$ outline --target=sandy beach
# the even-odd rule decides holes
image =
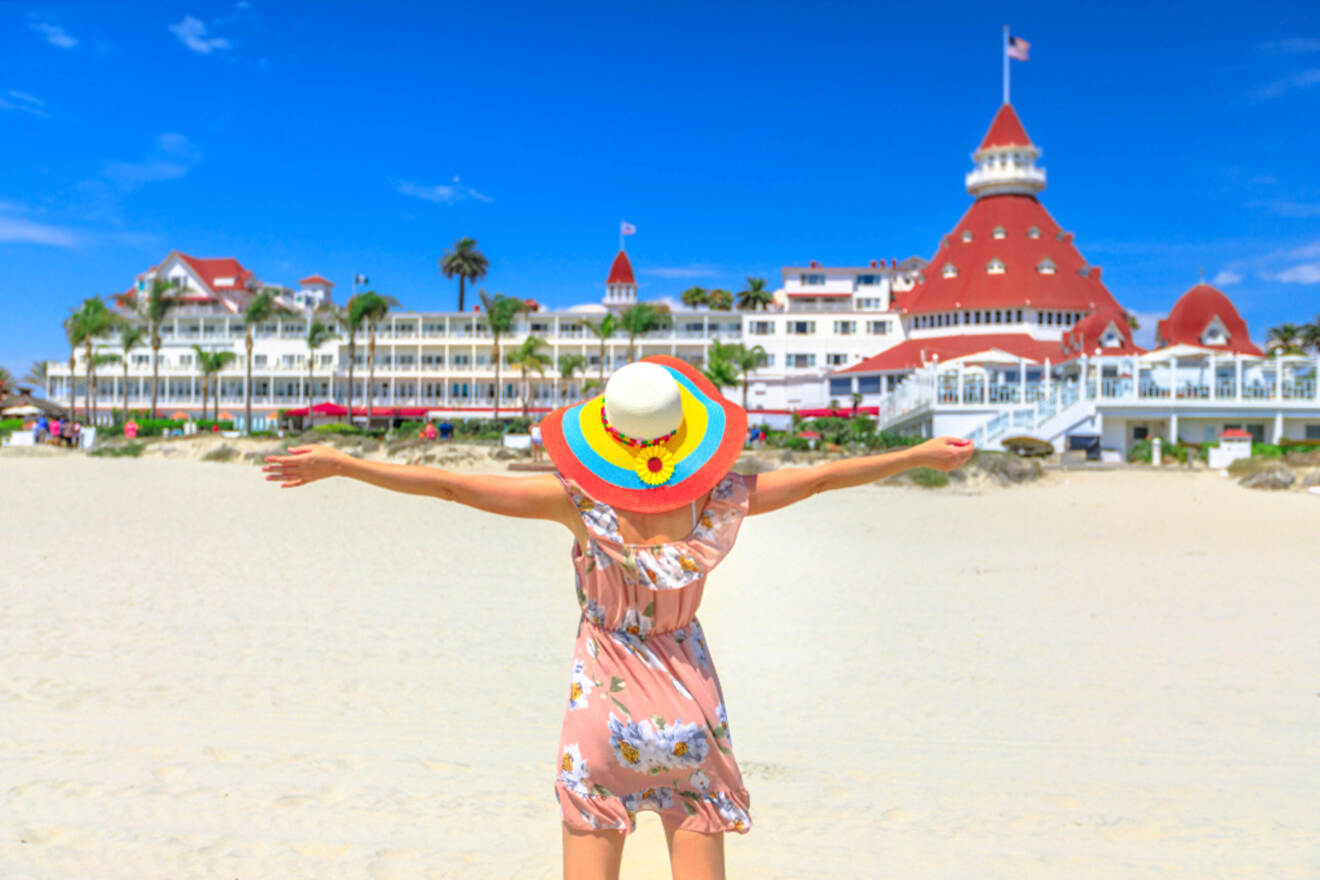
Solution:
[[[701,615],[721,675],[737,753],[752,796],[753,831],[726,840],[730,878],[1069,878],[1314,878],[1320,875],[1320,627],[1315,540],[1320,497],[1248,491],[1212,473],[1120,471],[1060,474],[1028,487],[975,491],[864,486],[749,521],[730,560],[711,577]],[[551,781],[577,617],[565,531],[555,525],[496,519],[467,509],[337,481],[279,492],[251,466],[179,460],[0,455],[0,529],[7,538],[0,582],[0,878],[558,878],[560,830]],[[660,821],[644,813],[624,855],[625,879],[669,878]]]

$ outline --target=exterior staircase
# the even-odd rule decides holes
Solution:
[[[1081,398],[1077,385],[1057,385],[1050,396],[1032,405],[1009,404],[989,416],[979,425],[963,436],[973,441],[979,449],[1002,449],[1000,441],[1006,437],[1027,435],[1049,443],[1060,451],[1069,432],[1095,417],[1095,404],[1093,400]]]

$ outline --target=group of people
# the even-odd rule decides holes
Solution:
[[[79,421],[68,418],[63,419],[41,415],[32,424],[33,440],[35,444],[46,444],[69,447],[75,447],[81,442],[82,426]]]

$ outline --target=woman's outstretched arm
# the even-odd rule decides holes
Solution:
[[[337,476],[354,479],[390,490],[409,494],[428,495],[505,516],[545,519],[568,523],[571,506],[557,480],[551,474],[528,477],[508,477],[484,474],[462,474],[431,467],[394,464],[361,460],[325,444],[289,448],[289,454],[266,456],[264,469],[266,481],[277,482],[284,488],[298,487],[324,478]]]
[[[824,491],[856,486],[882,479],[912,468],[924,466],[944,471],[950,471],[964,464],[975,451],[971,440],[941,436],[908,448],[877,455],[833,461],[812,467],[783,469],[759,474],[749,501],[749,515],[771,512]]]

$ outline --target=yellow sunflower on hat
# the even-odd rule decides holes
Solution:
[[[673,475],[676,459],[664,446],[656,445],[639,450],[636,454],[634,460],[634,467],[637,474],[642,481],[653,486],[661,485],[668,481]]]

